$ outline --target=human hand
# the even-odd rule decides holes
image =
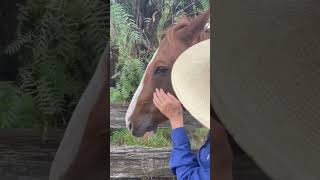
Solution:
[[[153,102],[155,105],[160,111],[162,113],[169,119],[172,129],[183,127],[183,113],[181,104],[173,95],[168,92],[167,94],[162,90],[164,89],[156,89],[154,93],[153,94]]]

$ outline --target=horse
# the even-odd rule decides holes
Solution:
[[[109,88],[109,63],[109,49],[107,46],[98,64],[95,72],[89,84],[80,99],[78,104],[75,109],[69,122],[61,142],[51,166],[49,180],[86,180],[90,179],[99,180],[103,180],[107,179],[108,172],[107,155],[109,151],[107,141],[107,124],[109,116],[109,111],[107,108],[109,107],[108,96],[107,96]]]
[[[188,48],[197,43],[210,38],[210,33],[207,28],[210,12],[208,9],[207,11],[193,18],[183,17],[174,25],[167,29],[161,38],[159,46],[148,65],[141,81],[128,107],[125,118],[127,128],[134,136],[139,137],[143,136],[147,132],[153,132],[157,130],[157,125],[167,120],[167,118],[157,109],[153,103],[153,93],[156,88],[161,88],[175,96],[171,82],[171,70],[174,63],[179,55]]]

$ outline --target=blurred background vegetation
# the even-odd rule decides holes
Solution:
[[[194,16],[210,8],[210,0],[113,0],[111,3],[111,17],[110,26],[111,30],[110,34],[111,50],[110,57],[111,67],[111,82],[110,95],[111,103],[128,103],[139,84],[147,65],[151,59],[153,54],[158,47],[160,38],[166,28],[175,23],[178,18],[182,16]],[[138,138],[132,136],[126,129],[113,129],[110,134],[111,144],[120,145],[137,145],[153,147],[166,147],[171,146],[171,132],[170,128],[160,128],[154,136]],[[196,128],[192,129],[188,129],[192,148],[198,148],[203,142],[207,135],[208,130],[204,128]]]
[[[109,27],[109,16],[108,8],[109,4],[104,0],[72,0],[68,1],[60,0],[25,0],[16,5],[17,9],[16,17],[12,18],[12,22],[15,22],[14,31],[8,29],[3,33],[10,34],[14,34],[7,44],[1,43],[0,48],[1,61],[5,61],[9,59],[15,62],[15,67],[10,71],[17,71],[16,75],[9,81],[5,79],[1,79],[0,88],[0,128],[42,128],[45,134],[47,128],[52,127],[65,127],[80,97],[92,75],[99,59],[108,41]],[[1,69],[7,68],[3,66]]]
[[[148,63],[159,44],[159,38],[166,28],[171,25],[182,15],[193,16],[209,8],[209,0],[111,0],[111,2],[104,0],[13,0],[7,2],[0,9],[1,14],[0,18],[4,25],[0,30],[3,35],[0,41],[0,128],[41,128],[45,134],[48,128],[65,128],[80,97],[92,75],[103,51],[110,38],[111,86],[110,98],[112,103],[120,103],[129,102],[138,85]],[[152,141],[148,141],[135,139],[127,134],[126,130],[122,129],[118,131],[112,131],[112,142],[120,144],[127,139],[127,143],[133,142],[149,146],[154,142],[153,146],[166,146],[170,144],[169,131],[165,129],[159,131]],[[111,12],[107,11],[109,5]]]

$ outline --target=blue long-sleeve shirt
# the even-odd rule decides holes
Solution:
[[[176,176],[178,180],[182,180],[186,179],[191,180],[210,180],[210,145],[211,137],[209,131],[208,137],[205,143],[199,150],[197,153],[192,152],[190,142],[186,132],[185,128],[181,127],[182,128],[177,128],[172,130],[171,136],[173,147],[171,154],[170,161],[169,165],[171,170]]]

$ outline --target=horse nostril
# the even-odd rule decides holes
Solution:
[[[128,122],[127,127],[129,131],[132,131],[132,123],[130,122]]]

